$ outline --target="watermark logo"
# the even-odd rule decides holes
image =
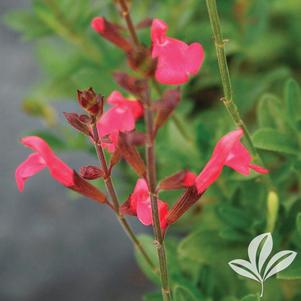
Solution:
[[[260,297],[263,297],[264,289],[264,282],[269,278],[279,272],[287,268],[294,260],[297,254],[296,252],[289,250],[280,251],[272,256],[271,255],[273,247],[273,241],[272,237],[270,233],[264,233],[254,238],[250,243],[248,249],[248,253],[249,261],[241,259],[236,259],[229,262],[230,267],[237,273],[242,276],[249,278],[258,282],[261,284],[261,292]]]

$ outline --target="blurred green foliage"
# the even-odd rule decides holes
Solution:
[[[238,278],[228,267],[227,262],[235,258],[245,258],[248,242],[258,234],[267,231],[273,232],[275,249],[286,248],[301,252],[301,94],[298,82],[301,74],[301,36],[300,32],[301,4],[300,0],[220,0],[218,3],[224,35],[228,40],[226,47],[233,86],[235,102],[252,133],[255,145],[262,155],[277,189],[278,196],[269,193],[260,178],[253,174],[246,178],[225,169],[221,178],[208,191],[202,199],[167,235],[168,262],[173,292],[175,301],[241,301],[259,300],[256,293],[259,289],[253,281]],[[76,90],[91,86],[105,95],[118,88],[111,76],[115,69],[128,69],[122,53],[103,40],[91,30],[89,24],[93,16],[102,15],[115,22],[123,23],[112,1],[106,0],[38,0],[32,2],[32,9],[11,12],[4,18],[7,24],[22,34],[23,39],[33,44],[43,75],[37,85],[24,100],[23,109],[33,116],[39,116],[48,125],[37,133],[58,149],[92,151],[88,141],[57,121],[53,101],[75,101]],[[157,1],[148,0],[142,1],[133,0],[130,4],[136,24],[147,17],[163,18],[169,25],[169,34],[188,42],[197,41],[202,43],[206,52],[206,59],[201,72],[184,87],[183,98],[177,112],[179,120],[189,136],[184,138],[172,121],[159,132],[157,147],[159,179],[183,168],[188,168],[198,173],[209,157],[217,140],[234,126],[220,101],[221,89],[212,35],[204,1],[190,0],[176,2],[171,0]],[[267,281],[264,300],[283,301],[301,301],[301,261],[300,254],[290,268],[278,274],[277,279]],[[136,177],[126,168],[123,172],[129,175],[120,189],[124,197],[131,192]],[[157,284],[157,280],[137,253],[138,262],[149,278]],[[155,260],[155,256],[151,238],[143,235],[142,240]],[[149,29],[139,30],[139,36],[146,45],[150,44]],[[152,293],[145,296],[146,301],[162,301],[160,293]],[[165,193],[161,198],[173,203],[178,195],[174,193]]]

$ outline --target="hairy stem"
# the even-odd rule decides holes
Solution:
[[[101,167],[105,175],[104,177],[105,185],[111,200],[113,204],[113,208],[119,221],[123,228],[126,233],[134,245],[144,258],[151,268],[156,275],[158,272],[156,267],[142,245],[136,236],[131,227],[123,216],[120,214],[119,209],[120,207],[118,199],[112,180],[107,164],[106,159],[104,155],[104,152],[101,145],[96,125],[93,125],[93,136],[95,143],[95,147],[99,161],[100,161]]]
[[[149,93],[148,92],[144,100],[145,113],[144,115],[146,127],[146,143],[145,150],[146,154],[147,172],[147,177],[150,194],[151,204],[152,210],[153,228],[155,240],[155,247],[156,245],[159,261],[162,291],[163,301],[171,301],[171,293],[169,285],[168,274],[164,241],[161,229],[160,222],[158,207],[158,198],[156,190],[157,181],[156,176],[156,163],[154,146],[153,135],[154,128],[153,127],[153,115]]]
[[[225,52],[225,40],[223,39],[219,17],[216,2],[216,0],[206,0],[209,17],[214,38],[215,45],[218,63],[220,73],[224,96],[222,100],[228,112],[236,126],[242,128],[244,132],[245,138],[254,159],[262,165],[264,165],[262,160],[257,150],[254,145],[249,131],[247,127],[241,117],[237,107],[233,99],[233,95],[232,91],[230,75]],[[265,178],[268,186],[270,190],[275,190],[275,189],[268,174]]]

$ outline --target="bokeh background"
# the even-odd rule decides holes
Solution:
[[[117,87],[111,77],[114,70],[129,70],[123,54],[91,30],[89,23],[93,16],[102,15],[113,21],[121,24],[121,18],[112,0],[0,0],[0,239],[0,301],[81,300],[142,300],[142,294],[156,289],[137,266],[131,245],[112,214],[108,209],[65,190],[51,179],[46,171],[30,180],[21,195],[17,190],[14,180],[14,169],[29,153],[17,140],[24,135],[37,134],[45,138],[67,163],[75,168],[97,162],[89,141],[68,127],[62,116],[63,111],[77,111],[76,90],[91,86],[106,96]],[[251,132],[255,144],[271,172],[271,177],[278,191],[278,199],[271,199],[262,181],[253,174],[246,179],[226,169],[221,177],[194,208],[168,233],[167,244],[172,281],[181,286],[182,293],[195,296],[192,300],[245,301],[244,296],[256,292],[257,286],[246,280],[240,281],[227,266],[227,261],[238,254],[245,254],[249,241],[261,232],[272,231],[276,249],[285,248],[301,252],[301,133],[301,97],[299,84],[301,79],[301,36],[300,32],[301,4],[300,0],[218,0],[224,35],[229,41],[226,49],[236,103]],[[206,58],[202,71],[182,88],[183,98],[176,113],[185,135],[171,122],[159,131],[157,146],[159,179],[185,167],[198,173],[208,159],[217,140],[234,126],[219,98],[222,94],[211,30],[204,0],[173,1],[129,0],[135,24],[149,16],[163,18],[170,26],[168,34],[189,42],[200,41],[205,48]],[[295,267],[267,285],[267,300],[282,301],[300,301],[301,260],[297,257]],[[114,175],[119,194],[124,200],[132,190],[136,176],[122,163]],[[149,28],[139,30],[139,36],[146,45],[150,44]],[[151,232],[131,218],[136,231],[146,233]],[[177,194],[163,194],[163,199],[171,203],[176,200]],[[160,301],[160,294],[147,296],[147,301]],[[149,238],[147,247],[153,249]],[[141,121],[137,128],[144,129]],[[217,258],[217,250],[222,251]]]

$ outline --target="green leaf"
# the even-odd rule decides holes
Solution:
[[[252,222],[252,220],[250,216],[248,216],[248,213],[243,210],[227,204],[222,204],[218,206],[217,210],[220,217],[222,221],[224,221],[226,225],[231,226],[238,229],[247,229],[250,225]]]
[[[174,301],[198,301],[190,291],[185,287],[178,285],[176,286],[175,286],[173,294],[174,298]]]
[[[226,227],[219,232],[220,237],[226,240],[236,242],[246,242],[246,233],[243,232],[232,228],[230,227]]]
[[[298,155],[299,153],[298,146],[295,137],[278,131],[273,129],[264,128],[256,131],[253,136],[253,141],[256,147],[260,149],[277,152],[293,155]]]
[[[244,297],[240,300],[243,301],[260,301],[260,297],[257,295],[248,295]]]
[[[291,79],[289,79],[285,84],[285,97],[286,111],[289,119],[293,122],[297,122],[301,120],[301,90],[299,85],[295,80]]]
[[[216,266],[220,263],[222,265],[226,265],[227,262],[240,255],[239,250],[235,244],[232,245],[225,241],[221,239],[217,231],[213,230],[202,230],[196,231],[189,235],[180,242],[178,249],[179,256],[183,256],[185,258],[189,258],[197,263],[202,264],[206,264]],[[222,254],[220,254],[217,258],[216,254],[216,250],[223,250]]]
[[[286,269],[277,274],[277,278],[279,279],[286,280],[300,280],[301,278],[301,258],[300,254],[299,254],[289,267]]]
[[[279,98],[274,95],[270,94],[264,94],[260,99],[258,104],[257,107],[257,116],[258,122],[260,127],[267,128],[274,128],[283,129],[284,127],[283,115],[284,113],[281,107],[281,102]]]

